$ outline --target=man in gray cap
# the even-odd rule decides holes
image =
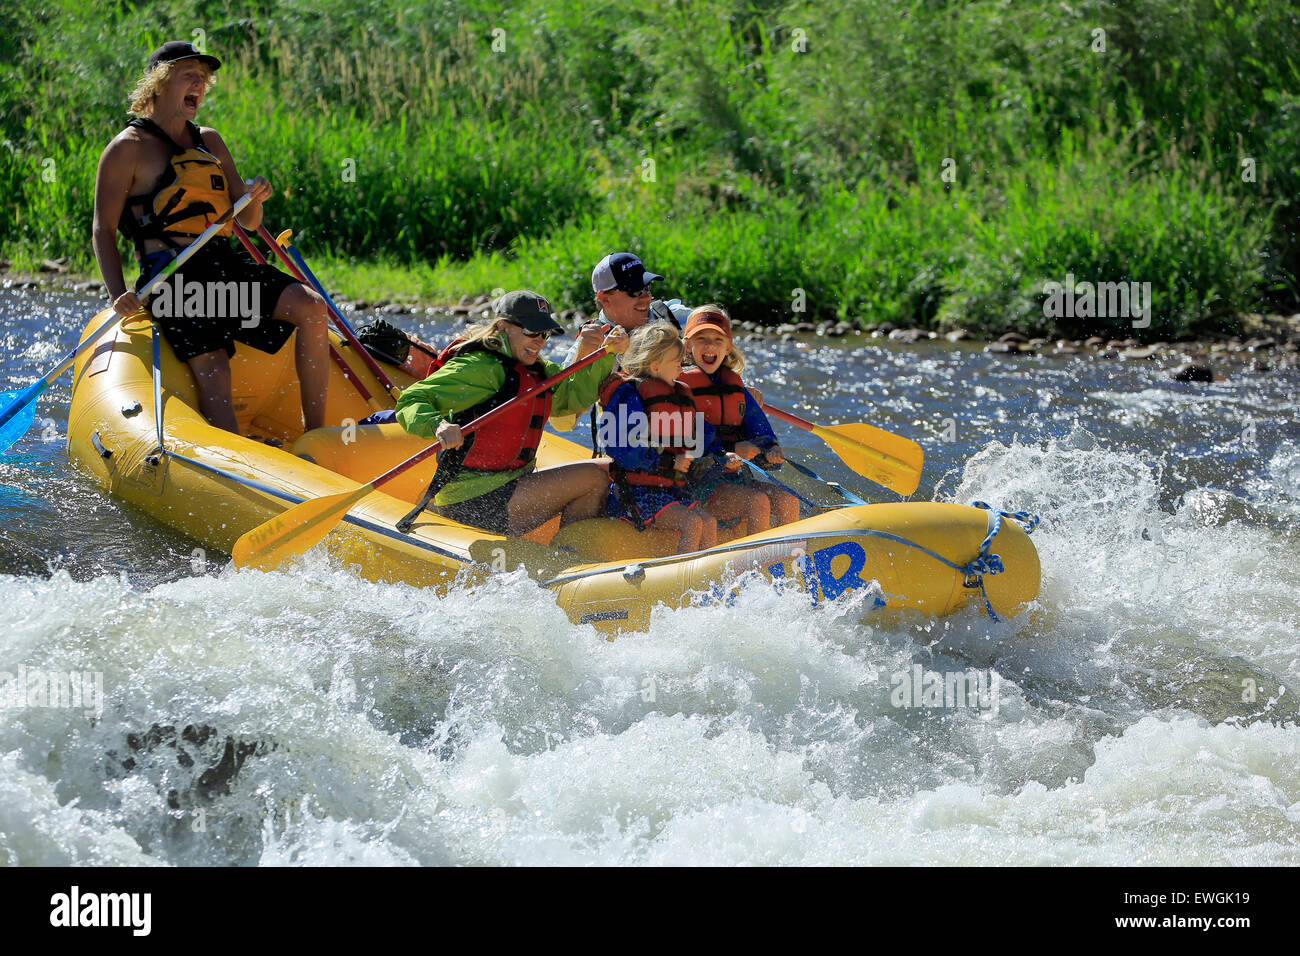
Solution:
[[[134,118],[105,148],[98,164],[94,203],[93,247],[113,308],[124,317],[142,310],[136,292],[126,286],[115,235],[119,229],[133,242],[141,271],[135,290],[164,267],[246,192],[253,198],[237,218],[245,228],[256,229],[262,221],[262,204],[273,192],[264,176],[244,182],[224,141],[213,128],[199,128],[193,120],[222,62],[185,41],[169,41],[155,50],[129,101]],[[180,307],[181,295],[157,295],[150,301],[155,323],[179,360],[188,363],[198,385],[200,410],[211,424],[238,433],[239,427],[232,404],[230,359],[235,353],[235,340],[265,352],[276,353],[296,331],[296,358],[305,430],[324,426],[325,400],[329,377],[329,346],[326,303],[318,293],[271,266],[256,263],[245,253],[233,251],[228,239],[213,238],[168,281],[180,288],[204,287],[202,314],[194,314],[188,290]],[[228,289],[238,289],[239,311],[234,311]],[[230,236],[229,223],[219,235]]]

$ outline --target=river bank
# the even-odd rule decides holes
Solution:
[[[925,342],[949,343],[966,349],[977,348],[1011,359],[1036,357],[1093,359],[1098,361],[1149,362],[1179,381],[1218,382],[1231,375],[1272,373],[1300,369],[1300,313],[1289,315],[1246,313],[1223,320],[1222,331],[1184,335],[1173,341],[1147,341],[1103,335],[1078,338],[1058,335],[1032,337],[1011,329],[992,335],[970,329],[895,325],[891,322],[793,321],[766,324],[740,318],[735,323],[741,345],[751,338],[778,338],[784,341],[827,339],[884,339],[904,346]],[[421,283],[417,273],[382,269],[383,277],[400,291],[387,291],[366,275],[365,265],[341,273],[335,265],[320,270],[335,302],[360,325],[380,318],[401,326],[403,316],[421,316],[467,323],[485,316],[491,293],[464,294],[455,299],[425,296],[413,290]],[[49,259],[38,273],[9,271],[9,263],[0,259],[0,283],[4,288],[60,290],[107,298],[102,282],[96,277],[64,271],[62,263]],[[593,311],[572,308],[559,311],[560,322],[575,329],[595,316]],[[367,296],[350,297],[342,288],[366,290]]]

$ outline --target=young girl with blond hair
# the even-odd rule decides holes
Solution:
[[[613,481],[607,504],[608,515],[632,522],[639,530],[649,526],[679,532],[677,553],[682,554],[714,546],[717,536],[717,520],[691,495],[686,482],[690,465],[713,440],[712,430],[698,414],[690,389],[678,382],[685,350],[675,328],[665,323],[654,323],[637,328],[622,359],[623,370],[610,375],[601,386],[600,399],[604,409],[599,424],[602,446],[611,459],[610,476]]]

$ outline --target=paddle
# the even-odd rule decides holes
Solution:
[[[75,363],[78,357],[123,317],[115,313],[87,336],[47,373],[27,388],[0,393],[0,453],[7,451],[29,428],[34,418],[37,398],[62,372]],[[216,219],[189,245],[136,293],[138,298],[143,301],[219,231],[230,219],[239,214],[252,198],[250,193],[246,193],[228,210]]]
[[[329,349],[331,358],[344,376],[357,390],[363,400],[367,402],[373,412],[381,411],[387,407],[370,393],[357,374],[347,363],[331,342]],[[259,264],[266,265],[267,261],[238,223],[235,223],[235,234],[250,256]]]
[[[839,483],[825,479],[812,470],[787,457],[785,463],[801,473],[829,487],[835,491],[849,503],[853,505],[866,505],[870,503],[844,487]]]
[[[919,485],[923,462],[923,451],[916,442],[864,423],[857,423],[823,426],[764,403],[761,408],[775,417],[815,434],[828,444],[852,470],[863,476],[902,495],[910,495]]]
[[[780,481],[751,461],[745,459],[744,464],[768,482],[792,495],[804,503],[817,510],[821,510],[827,507],[817,504],[801,494],[796,490]]]
[[[259,229],[259,235],[266,241],[292,274],[301,282],[314,288],[324,299],[340,334],[360,356],[366,365],[395,401],[400,394],[400,390],[387,375],[371,354],[359,341],[347,320],[319,281],[310,271],[295,248],[288,246],[288,239],[292,233],[287,230],[274,238],[264,224]]]
[[[441,441],[436,442],[354,491],[307,500],[242,535],[231,553],[237,568],[254,567],[270,571],[292,556],[303,553],[325,538],[351,508],[381,485],[441,450]],[[554,386],[562,380],[599,360],[607,350],[601,348],[553,376],[522,391],[516,397],[489,411],[461,428],[462,435],[470,434],[517,403]]]

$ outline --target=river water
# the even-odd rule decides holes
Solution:
[[[1044,583],[1038,603],[1013,621],[996,623],[974,610],[945,619],[873,619],[866,590],[814,608],[803,595],[753,587],[732,606],[656,612],[650,632],[608,642],[569,622],[548,593],[517,572],[451,596],[364,581],[313,556],[284,574],[234,573],[226,556],[195,551],[196,544],[107,496],[68,463],[64,444],[70,376],[46,393],[33,430],[0,464],[0,682],[40,672],[89,674],[81,707],[4,706],[0,713],[0,858],[11,864],[518,864],[581,863],[1300,864],[1300,532],[1300,378],[1295,371],[1234,374],[1215,384],[1177,384],[1153,364],[1084,358],[999,358],[972,347],[854,339],[745,342],[751,380],[772,400],[820,421],[864,421],[917,438],[927,450],[925,497],[1036,511]],[[71,347],[97,303],[72,293],[0,289],[0,390],[28,384]],[[896,707],[899,686],[916,673],[977,674],[988,681],[984,697],[942,707]],[[815,437],[778,426],[786,449],[822,474],[872,495]],[[451,324],[425,316],[397,320],[431,341],[445,341]]]

